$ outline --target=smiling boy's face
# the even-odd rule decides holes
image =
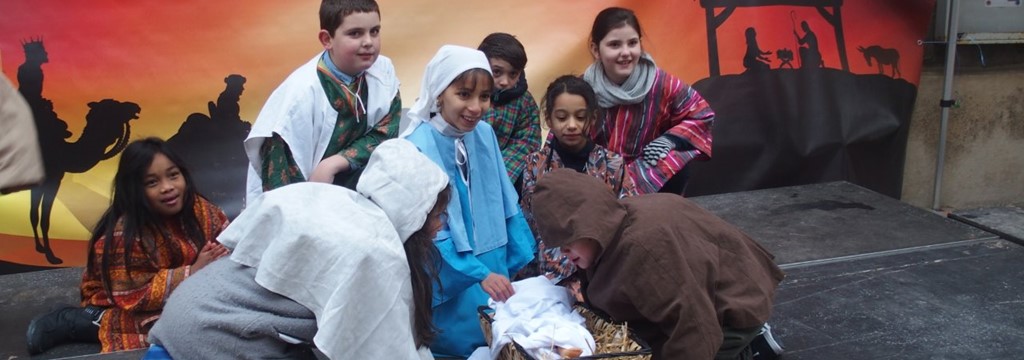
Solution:
[[[327,30],[320,30],[319,39],[323,46],[329,53],[332,61],[336,67],[344,73],[350,75],[356,75],[370,68],[380,54],[381,43],[380,36],[381,26],[379,12],[355,12],[344,17],[341,24],[334,32],[333,37]]]

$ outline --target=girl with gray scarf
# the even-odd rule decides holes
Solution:
[[[591,33],[590,50],[595,62],[586,69],[583,77],[595,90],[602,113],[591,134],[596,143],[623,156],[628,171],[640,193],[667,192],[682,194],[687,180],[686,166],[691,160],[710,160],[712,147],[712,126],[715,115],[706,101],[692,88],[677,78],[657,67],[652,57],[644,51],[641,43],[642,31],[636,15],[629,9],[613,7],[601,11],[595,19]]]

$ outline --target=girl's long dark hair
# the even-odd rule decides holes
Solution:
[[[132,251],[138,241],[150,260],[158,258],[160,249],[156,248],[154,233],[161,232],[166,237],[170,236],[169,230],[161,227],[163,219],[151,209],[144,187],[144,178],[156,154],[163,154],[178,167],[186,183],[182,211],[177,215],[184,227],[189,240],[200,250],[207,242],[194,210],[194,203],[199,195],[196,190],[190,173],[180,158],[174,154],[163,140],[153,137],[133,141],[122,152],[113,184],[111,203],[96,225],[89,241],[88,272],[95,268],[95,244],[103,237],[103,252],[99,260],[100,276],[108,298],[112,303],[116,303],[111,286],[110,266],[113,261],[114,245],[114,231],[119,220],[123,221],[122,230],[123,246],[122,251],[126,274],[131,279]],[[172,263],[185,263],[184,255],[176,248],[169,248],[169,253]]]
[[[432,321],[433,313],[432,305],[433,287],[435,281],[440,288],[440,282],[438,276],[440,255],[433,242],[436,232],[429,228],[433,219],[439,217],[446,209],[449,201],[450,187],[446,187],[438,195],[436,203],[429,213],[427,219],[421,229],[411,235],[404,245],[408,263],[410,269],[413,294],[414,316],[414,337],[417,347],[429,346],[437,335],[438,329],[434,326]]]

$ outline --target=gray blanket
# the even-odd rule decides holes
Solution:
[[[225,257],[205,267],[191,276],[174,290],[167,303],[160,318],[151,330],[149,336],[150,343],[164,346],[173,357],[179,359],[207,358],[212,359],[314,359],[310,345],[293,345],[281,339],[280,332],[311,343],[317,330],[316,321],[313,313],[298,303],[263,288],[254,281],[255,269],[241,265]]]

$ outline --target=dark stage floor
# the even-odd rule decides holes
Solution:
[[[1013,210],[985,210],[987,214],[998,214],[998,221],[985,220],[986,214],[953,214],[956,219],[975,219],[972,225],[923,210],[845,182],[837,182],[691,198],[698,203],[741,228],[775,254],[787,275],[778,292],[772,323],[774,331],[786,347],[786,359],[1014,359],[1024,352],[1024,265],[1024,249],[1007,235],[1024,228],[1024,212],[1015,216]],[[24,335],[29,318],[60,302],[75,302],[81,269],[64,269],[0,276],[0,359],[25,358]],[[59,347],[39,358],[68,357],[96,352],[97,346],[73,345]],[[141,357],[140,352],[81,357],[91,359],[129,359]]]
[[[1014,242],[1018,244],[1024,245],[1024,211],[1019,204],[999,207],[987,207],[954,211],[950,216],[952,218],[998,235],[1004,239]]]

